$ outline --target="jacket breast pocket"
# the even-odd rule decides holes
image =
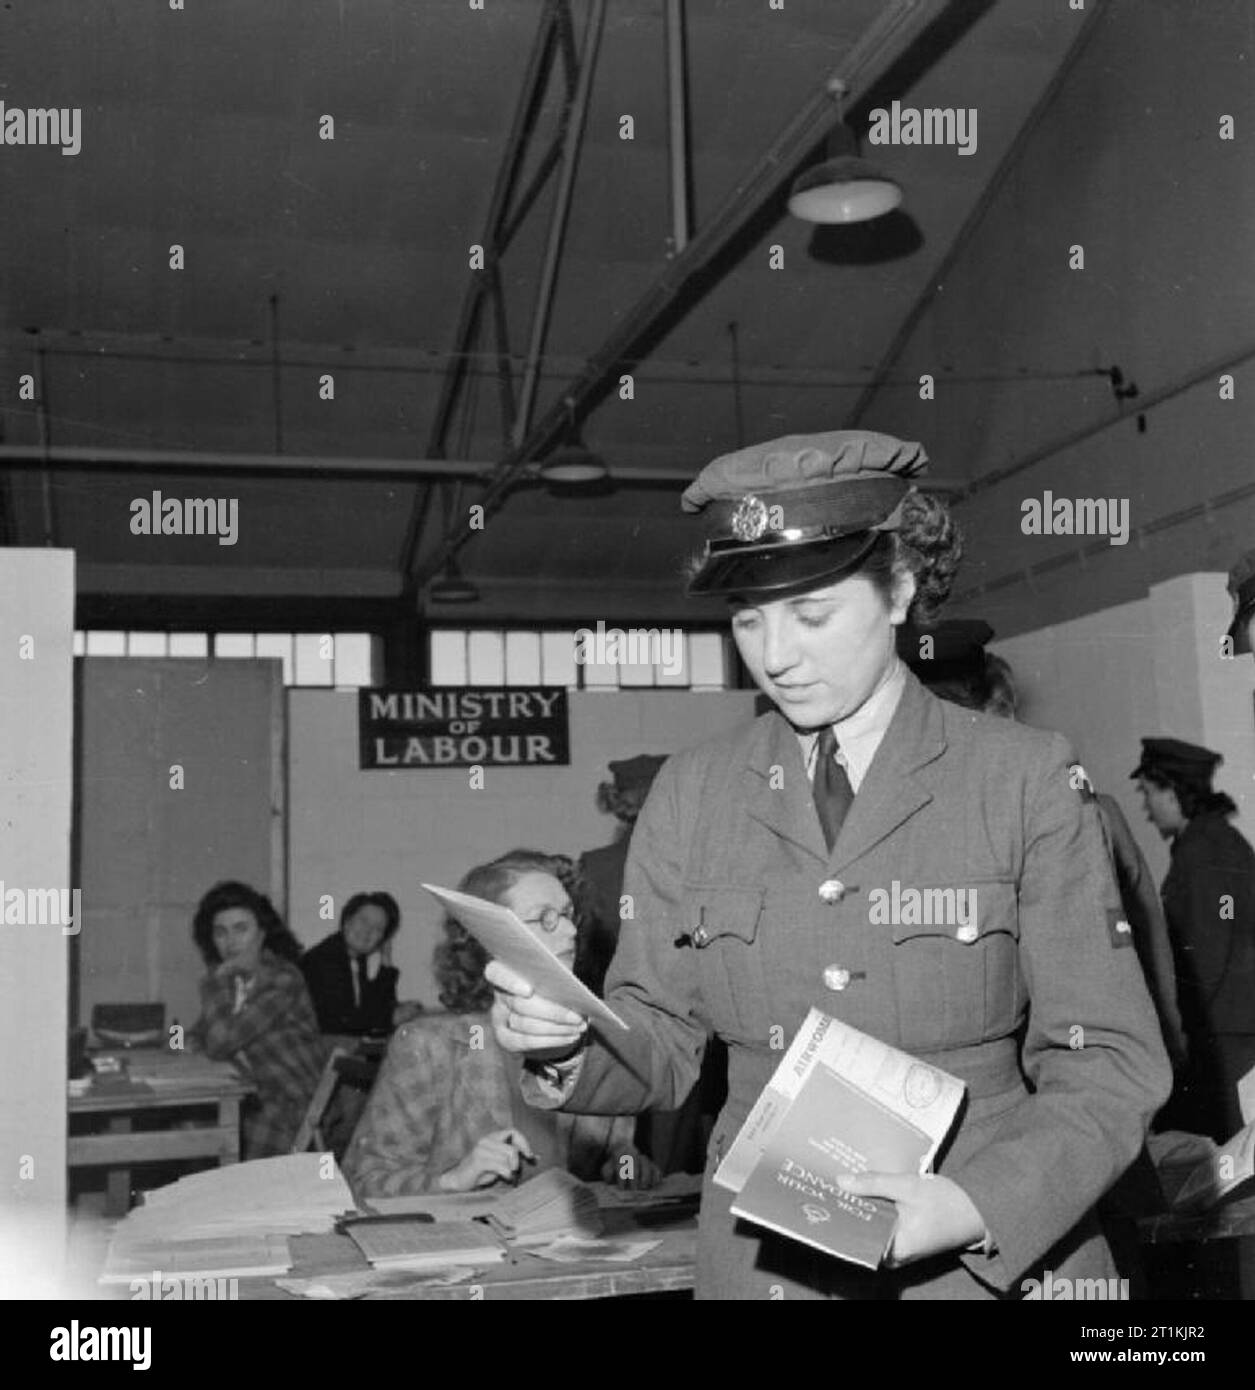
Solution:
[[[1016,884],[1008,879],[958,885],[936,885],[912,890],[918,894],[893,924],[893,967],[902,1043],[906,1049],[933,1050],[966,1046],[1012,1033],[1018,1024],[1026,1000],[1019,960],[1019,926]]]
[[[767,1037],[768,1027],[765,985],[759,933],[764,899],[762,888],[693,884],[684,886],[682,944],[694,952],[703,1013],[717,1033],[760,1044]]]

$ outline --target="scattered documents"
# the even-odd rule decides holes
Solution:
[[[203,1279],[225,1277],[260,1277],[286,1274],[292,1266],[287,1237],[270,1234],[244,1235],[185,1240],[112,1241],[99,1283],[104,1284],[132,1283],[137,1280],[151,1280],[155,1285],[167,1280]]]
[[[411,1195],[368,1197],[359,1204],[369,1214],[384,1217],[429,1216],[433,1221],[468,1221],[488,1214],[498,1202],[498,1196],[490,1191],[474,1191],[463,1193],[427,1193]]]
[[[370,1270],[323,1274],[301,1278],[276,1278],[275,1284],[287,1292],[313,1300],[341,1300],[404,1297],[408,1291],[423,1287],[455,1284],[471,1279],[477,1272],[472,1266],[453,1266],[424,1272],[389,1270]]]
[[[575,1264],[606,1261],[620,1263],[635,1261],[662,1243],[660,1239],[643,1238],[589,1239],[566,1236],[553,1241],[547,1245],[533,1249],[530,1253],[548,1261],[565,1264]]]
[[[563,1236],[590,1238],[601,1235],[602,1226],[596,1195],[591,1188],[563,1169],[551,1168],[539,1173],[533,1178],[499,1199],[484,1220],[502,1240],[525,1246],[543,1245]]]
[[[439,899],[457,921],[471,933],[490,954],[528,981],[538,994],[575,1012],[627,1032],[629,1026],[591,991],[555,956],[538,939],[510,909],[483,899],[424,883],[422,887]]]
[[[483,1266],[503,1260],[506,1254],[504,1246],[482,1222],[470,1221],[436,1222],[402,1218],[393,1220],[356,1222],[347,1227],[348,1234],[375,1269],[421,1271],[460,1265]]]
[[[842,1176],[867,1172],[926,1173],[953,1123],[965,1090],[962,1081],[816,1010],[811,1011],[713,1177],[716,1182],[739,1195],[731,1212],[810,1246],[870,1268],[878,1268],[889,1246],[897,1220],[893,1202],[845,1193],[837,1184]]]

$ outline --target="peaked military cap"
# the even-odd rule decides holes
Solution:
[[[684,511],[701,514],[705,529],[705,548],[698,571],[688,583],[691,594],[781,594],[835,579],[857,567],[882,533],[899,527],[902,500],[914,489],[911,480],[926,468],[927,457],[921,445],[866,431],[837,431],[820,434],[786,436],[723,455],[706,466],[682,496]]]
[[[1135,778],[1145,775],[1205,790],[1210,789],[1211,778],[1216,768],[1223,760],[1223,756],[1206,748],[1172,738],[1142,738],[1142,757],[1130,776]]]
[[[1242,555],[1233,565],[1228,575],[1228,589],[1235,602],[1235,608],[1233,620],[1228,630],[1228,636],[1233,640],[1235,652],[1248,654],[1251,650],[1247,625],[1255,612],[1255,548]]]
[[[987,621],[979,619],[947,619],[925,629],[902,623],[897,630],[897,650],[902,660],[925,682],[950,680],[984,673],[986,649],[995,632]],[[923,656],[921,648],[926,639],[931,639],[931,655]]]
[[[608,766],[616,787],[623,790],[633,787],[650,786],[658,771],[666,760],[666,755],[641,754],[630,759],[610,762]]]

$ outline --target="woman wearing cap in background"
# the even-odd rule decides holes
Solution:
[[[1171,844],[1171,862],[1161,890],[1175,955],[1181,1011],[1189,1043],[1188,1065],[1161,1120],[1162,1125],[1208,1135],[1223,1143],[1242,1127],[1236,1082],[1255,1065],[1255,850],[1227,820],[1237,809],[1231,798],[1212,788],[1212,776],[1222,757],[1208,749],[1171,738],[1144,738],[1141,760],[1130,776],[1137,780],[1149,820]]]
[[[931,696],[896,658],[894,631],[912,613],[926,617],[947,596],[960,551],[946,508],[911,485],[927,461],[920,446],[861,431],[779,439],[715,460],[684,494],[685,509],[704,515],[708,542],[690,591],[729,597],[735,641],[756,682],[778,707],[747,726],[668,759],[636,824],[623,887],[635,904],[608,977],[608,1001],[632,1027],[614,1053],[578,1019],[493,962],[494,1028],[503,1048],[528,1055],[522,1087],[533,1104],[601,1113],[677,1105],[696,1078],[707,1025],[729,1045],[729,1096],[712,1139],[702,1204],[697,1283],[699,1298],[1017,1298],[1030,1276],[1111,1277],[1110,1254],[1092,1219],[1092,1205],[1136,1156],[1171,1073],[1135,955],[1111,928],[1120,906],[1097,826],[1067,782],[1070,753],[1062,737],[962,711]],[[962,1077],[969,1099],[933,1176],[867,1174],[850,1180],[851,1191],[894,1201],[899,1219],[885,1269],[871,1273],[735,1219],[710,1175],[780,1060],[772,1029],[791,1038],[812,1006]],[[971,927],[872,924],[868,894],[901,886],[979,888],[977,924]]]

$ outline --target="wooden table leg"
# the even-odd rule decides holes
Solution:
[[[125,1216],[130,1207],[131,1179],[131,1169],[127,1167],[109,1167],[107,1174],[106,1212],[111,1216]],[[132,1121],[128,1114],[110,1117],[107,1123],[109,1133],[130,1133],[132,1129]]]
[[[223,1153],[219,1160],[220,1166],[238,1162],[240,1157],[240,1103],[238,1098],[222,1097],[219,1102],[219,1126],[229,1133]]]

